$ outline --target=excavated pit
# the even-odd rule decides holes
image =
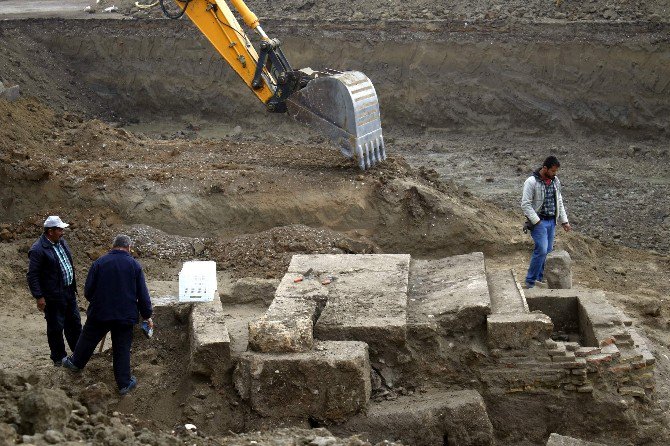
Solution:
[[[665,59],[668,49],[665,24],[525,24],[500,26],[439,21],[351,23],[340,24],[309,21],[266,21],[264,26],[280,39],[294,67],[359,69],[374,81],[380,99],[384,123],[393,134],[395,128],[434,128],[461,132],[507,130],[518,132],[616,133],[641,137],[668,135],[668,69]],[[70,73],[103,100],[104,109],[128,120],[154,121],[157,117],[190,115],[238,121],[243,114],[247,121],[269,129],[282,119],[269,119],[261,104],[241,86],[235,74],[188,21],[81,20],[77,21],[38,20],[3,24],[7,38],[22,33],[37,45],[65,58]]]
[[[347,23],[266,20],[263,27],[281,39],[294,67],[357,69],[372,78],[380,98],[383,124],[388,143],[418,166],[427,162],[438,171],[413,170],[399,157],[363,176],[320,139],[282,116],[268,115],[188,21],[82,20],[30,20],[2,22],[2,37],[8,42],[2,67],[21,86],[24,96],[35,96],[58,111],[52,121],[63,120],[66,131],[43,138],[59,150],[57,173],[49,173],[37,143],[24,139],[4,147],[0,221],[12,235],[7,253],[18,271],[33,224],[46,212],[70,213],[80,219],[71,236],[80,256],[79,274],[102,251],[113,231],[124,230],[136,239],[155,294],[169,287],[181,259],[213,257],[232,272],[222,280],[231,287],[239,277],[282,278],[292,253],[406,253],[431,259],[479,251],[494,257],[527,252],[529,245],[511,215],[443,179],[469,184],[477,192],[509,155],[511,178],[495,185],[510,192],[498,204],[516,203],[518,181],[547,150],[540,146],[556,136],[563,160],[588,160],[581,168],[622,157],[650,173],[657,190],[644,194],[645,208],[635,196],[621,198],[635,204],[626,218],[659,220],[651,237],[624,238],[624,244],[667,250],[667,178],[659,168],[669,156],[663,145],[670,132],[670,73],[666,24],[514,24],[501,27],[438,21]],[[595,398],[572,391],[530,390],[500,384],[499,365],[487,347],[484,326],[453,330],[447,324],[436,333],[423,321],[413,320],[407,337],[416,362],[387,364],[384,351],[377,350],[373,359],[373,416],[338,426],[313,417],[262,417],[243,401],[232,387],[232,369],[224,370],[220,382],[183,372],[192,340],[188,335],[189,315],[172,309],[157,316],[162,332],[153,343],[136,336],[137,370],[149,385],[113,407],[170,426],[189,420],[211,435],[287,426],[325,426],[342,435],[376,431],[375,442],[423,426],[436,410],[430,397],[443,402],[444,392],[474,389],[481,393],[498,444],[540,444],[552,431],[611,441],[633,437],[639,443],[649,440],[649,424],[659,423],[658,415],[633,397],[604,392]],[[561,334],[578,334],[586,346],[577,299],[568,296],[557,310],[539,297],[528,305],[549,315]],[[251,304],[237,302],[227,307],[233,358],[245,348],[244,325],[266,311],[258,298]],[[567,241],[582,257],[584,275],[610,249],[576,237]],[[477,160],[443,161],[440,154],[453,149],[457,158],[480,142],[464,139],[466,134],[506,134],[501,143],[484,139]],[[107,354],[93,361],[81,387],[102,380],[113,382]],[[488,437],[457,443],[453,425],[448,433],[433,430],[416,444],[484,444]],[[574,221],[589,222],[588,205],[572,195]],[[592,282],[633,290],[616,271]],[[643,258],[655,266],[644,277],[649,280],[667,269],[667,258]],[[586,156],[570,139],[587,139],[598,153]],[[588,139],[615,135],[623,140],[608,154],[608,144]],[[26,62],[26,50],[48,67],[40,72]],[[20,284],[19,275],[3,269],[3,283]],[[73,116],[98,116],[115,123],[113,127]],[[395,412],[392,403],[397,397],[411,410]],[[585,173],[573,182],[575,191],[590,179]],[[507,152],[508,135],[521,135]],[[29,118],[40,107],[23,105]],[[57,375],[53,383],[63,385],[68,377]],[[384,421],[397,420],[385,432]],[[415,408],[417,419],[404,417]],[[496,191],[482,196],[496,200]],[[625,181],[637,182],[637,172]]]

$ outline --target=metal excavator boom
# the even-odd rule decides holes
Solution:
[[[178,18],[185,12],[188,16],[247,85],[266,106],[269,112],[286,113],[295,119],[325,134],[346,157],[356,160],[361,169],[366,169],[385,159],[386,155],[382,132],[378,98],[374,86],[367,76],[358,71],[312,70],[308,68],[293,70],[282,52],[280,40],[269,38],[261,27],[255,14],[249,10],[243,0],[229,0],[247,26],[256,32],[260,38],[259,52],[252,44],[225,0],[199,0],[175,1],[180,8],[180,12],[172,16],[164,2],[169,0],[159,0],[163,10],[170,18]]]

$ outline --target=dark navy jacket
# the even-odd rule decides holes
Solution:
[[[36,298],[44,297],[46,301],[65,301],[66,299],[74,297],[74,293],[66,291],[62,272],[57,255],[51,243],[44,234],[32,245],[28,253],[29,259],[29,264],[27,276],[28,283],[31,294]],[[69,260],[73,267],[73,276],[74,274],[74,263],[68,245],[62,237],[60,241]],[[71,290],[76,290],[76,282],[74,276]]]
[[[85,297],[90,303],[87,312],[89,320],[96,321],[112,321],[133,324],[137,322],[138,310],[144,319],[151,317],[152,307],[149,295],[141,265],[125,250],[113,249],[93,263],[89,271],[85,285],[84,292]]]

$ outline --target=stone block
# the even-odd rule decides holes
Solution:
[[[642,355],[642,359],[646,362],[647,365],[653,365],[655,362],[655,357],[649,349],[645,340],[635,328],[629,328],[629,332],[631,336],[635,349]]]
[[[574,438],[560,435],[555,433],[552,433],[549,438],[546,446],[607,446],[600,443],[596,443],[579,439]]]
[[[575,350],[575,355],[578,357],[584,357],[592,355],[601,353],[601,349],[597,347],[580,347]]]
[[[588,385],[581,386],[577,388],[577,392],[582,393],[591,393],[595,390],[594,389],[593,385],[588,384]]]
[[[644,388],[636,386],[623,386],[618,389],[619,394],[624,395],[628,395],[641,398],[644,398],[646,395]]]
[[[172,296],[165,296],[151,299],[152,303],[153,311],[152,319],[157,323],[158,327],[163,324],[172,324],[176,321],[180,323],[187,323],[193,307],[193,303],[180,303],[176,294]]]
[[[346,419],[365,408],[369,400],[371,389],[370,373],[371,371],[367,346],[364,342],[350,341],[341,342],[329,341],[316,341],[313,351],[281,354],[269,353],[246,352],[241,355],[234,373],[234,384],[242,399],[248,401],[252,409],[263,416],[277,418],[309,418],[325,421],[341,421]]]
[[[544,272],[544,276],[547,282],[548,287],[552,289],[568,289],[572,288],[572,271],[571,266],[572,262],[569,253],[563,250],[556,250],[558,251],[553,251],[547,255]]]
[[[475,252],[470,254],[454,256],[436,260],[411,260],[410,269],[409,295],[412,305],[409,317],[413,324],[428,321],[438,325],[443,333],[457,333],[484,329],[486,325],[486,316],[492,311],[483,253]]]
[[[569,363],[567,362],[572,363],[575,361],[575,357],[574,352],[567,352],[563,355],[560,355],[552,356],[552,362]]]
[[[493,429],[487,413],[485,404],[480,394],[473,390],[451,391],[401,397],[396,400],[371,404],[365,414],[358,415],[341,426],[331,428],[335,434],[340,436],[359,435],[360,438],[373,444],[383,444],[384,440],[395,441],[417,446],[468,445],[494,445]]]
[[[600,349],[602,354],[605,354],[610,355],[614,358],[616,358],[620,356],[620,351],[618,347],[614,344],[610,344],[604,346]]]
[[[249,349],[260,352],[302,352],[309,351],[313,345],[313,326],[317,311],[317,304],[314,300],[277,296],[264,315],[258,319],[249,323]]]
[[[190,315],[190,372],[197,374],[201,374],[211,378],[213,382],[221,383],[226,372],[232,368],[230,349],[230,337],[226,326],[224,312],[220,301],[193,303],[193,309]]]
[[[20,88],[17,84],[15,86],[4,88],[1,94],[0,95],[10,102],[14,102],[20,98]]]
[[[563,355],[565,354],[567,350],[564,343],[557,343],[556,347],[546,352],[550,355],[548,356],[554,356]]]
[[[314,328],[314,336],[321,340],[356,340],[368,343],[372,352],[381,352],[385,349],[395,346],[404,346],[407,335],[407,298],[410,255],[294,255],[288,270],[277,291],[277,297],[287,297],[313,300],[323,307]]]
[[[247,277],[235,281],[230,289],[220,293],[221,302],[225,303],[244,304],[254,302],[262,302],[267,305],[270,305],[275,296],[280,281],[276,279],[266,279],[251,277]]]
[[[606,354],[604,354],[600,353],[602,354],[597,354],[586,357],[587,364],[592,365],[598,365],[611,362],[613,359],[612,355]]]
[[[491,348],[501,348],[505,349],[524,348],[528,347],[533,340],[538,340],[543,341],[550,337],[553,330],[553,325],[549,317],[540,313],[531,313],[527,314],[501,314],[489,315],[487,319],[488,341]]]
[[[528,305],[526,301],[525,297],[520,289],[512,271],[510,270],[498,270],[486,272],[489,291],[491,304],[491,314],[518,313],[529,313]]]

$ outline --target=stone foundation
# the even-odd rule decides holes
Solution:
[[[343,425],[332,429],[340,436],[357,435],[362,439],[374,444],[385,440],[391,440],[414,446],[442,446],[446,444],[464,446],[482,446],[494,444],[493,428],[489,419],[484,401],[479,393],[473,390],[452,391],[402,397],[397,400],[371,404],[366,413],[358,415]]]
[[[309,418],[325,421],[342,421],[365,408],[369,400],[371,391],[370,372],[367,345],[361,341],[339,342],[323,341],[316,342],[313,351],[297,353],[265,353],[247,352],[241,355],[239,362],[234,373],[234,384],[243,400],[247,400],[254,411],[267,417]]]

